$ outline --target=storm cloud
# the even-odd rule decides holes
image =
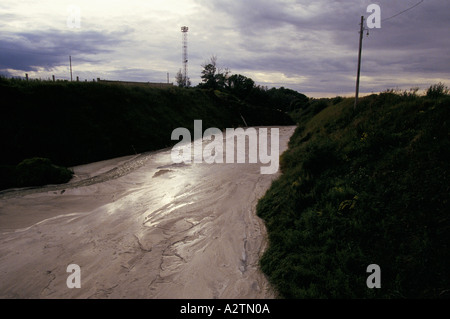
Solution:
[[[74,33],[67,33],[57,30],[45,30],[43,31],[35,31],[12,33],[4,35],[0,41],[0,46],[2,49],[0,52],[0,69],[14,69],[26,71],[36,71],[39,67],[45,70],[49,70],[62,64],[66,64],[69,56],[73,55],[78,57],[79,61],[88,62],[99,62],[95,59],[95,55],[103,54],[114,51],[110,48],[119,45],[124,34],[107,34],[94,31],[85,31]]]
[[[75,1],[81,10],[81,29],[72,30],[65,27],[68,3],[43,1],[38,5],[20,5],[21,1],[3,1],[0,17],[0,72],[23,77],[23,72],[30,72],[37,77],[48,77],[50,73],[66,73],[69,54],[77,61],[75,71],[80,77],[93,78],[99,77],[132,81],[165,81],[168,72],[172,79],[181,66],[181,25],[189,26],[188,41],[189,75],[193,86],[200,82],[201,65],[213,55],[217,56],[219,66],[231,69],[231,73],[239,73],[252,78],[259,85],[291,88],[311,96],[329,96],[352,94],[356,75],[360,17],[370,15],[366,10],[369,4],[376,3],[381,7],[381,28],[365,30],[363,44],[361,93],[378,92],[392,87],[407,88],[419,86],[423,89],[439,81],[446,82],[450,73],[450,40],[447,35],[450,25],[450,2],[441,0],[337,0],[333,1],[275,0],[203,0],[145,1],[132,0],[115,2],[103,1]]]

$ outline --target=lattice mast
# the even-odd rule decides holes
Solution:
[[[183,26],[182,28],[181,26],[182,38],[182,54],[183,74],[183,86],[186,87],[188,83],[188,58],[187,47],[188,43],[187,36],[188,28],[187,26]]]

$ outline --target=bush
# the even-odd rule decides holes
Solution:
[[[326,170],[335,166],[339,162],[339,158],[336,152],[336,147],[332,141],[326,139],[324,140],[314,140],[307,144],[305,151],[303,162],[303,168],[307,174],[311,174],[312,176],[316,176]]]
[[[46,158],[33,158],[29,159],[26,159],[16,166],[16,185],[20,187],[36,186],[40,186],[48,184],[59,184],[68,182],[72,178],[73,172],[69,169],[52,164],[50,160]]]
[[[328,103],[326,99],[321,99],[314,101],[311,105],[311,106],[313,109],[313,113],[316,114],[323,110],[324,109],[328,106]]]
[[[435,84],[429,87],[426,93],[426,96],[432,98],[436,98],[444,96],[449,94],[449,88],[442,83],[440,82],[437,84]]]
[[[268,231],[269,245],[260,261],[261,267],[282,297],[291,298],[449,298],[450,278],[447,273],[450,266],[450,226],[448,194],[450,190],[450,144],[449,140],[450,100],[443,85],[439,84],[430,88],[427,96],[387,92],[362,98],[357,110],[353,110],[352,99],[345,98],[336,104],[332,103],[318,114],[298,113],[299,126],[289,142],[289,148],[281,157],[282,176],[274,182],[263,198],[258,202],[257,213],[265,222]],[[380,265],[382,273],[382,289],[368,289],[366,285],[366,267],[373,263]],[[308,107],[314,109],[315,102]]]

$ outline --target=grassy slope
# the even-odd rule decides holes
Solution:
[[[110,158],[164,148],[179,142],[171,140],[171,132],[178,127],[185,127],[193,131],[194,118],[203,120],[203,129],[214,127],[222,129],[229,127],[244,126],[241,114],[249,125],[284,125],[293,123],[289,116],[269,108],[260,108],[246,104],[228,95],[218,92],[196,89],[183,89],[175,87],[168,89],[117,86],[98,83],[34,81],[23,81],[0,78],[0,95],[5,102],[0,106],[0,146],[2,150],[0,161],[0,173],[9,170],[12,165],[16,165],[25,159],[34,157],[47,158],[57,165],[72,166]]]
[[[282,175],[259,202],[257,212],[265,220],[269,233],[269,248],[261,259],[261,267],[282,296],[288,298],[425,298],[450,297],[450,277],[448,273],[450,257],[449,174],[450,152],[450,95],[433,98],[384,93],[363,98],[357,109],[353,111],[353,99],[339,99],[315,115],[308,110],[297,113],[299,126],[290,141],[289,148],[281,157]],[[374,263],[381,267],[381,289],[368,289],[366,267]]]

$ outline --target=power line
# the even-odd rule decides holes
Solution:
[[[381,21],[383,22],[389,20],[402,14],[416,7],[425,1],[423,0],[420,1],[414,5],[394,15],[388,18],[382,19]]]

